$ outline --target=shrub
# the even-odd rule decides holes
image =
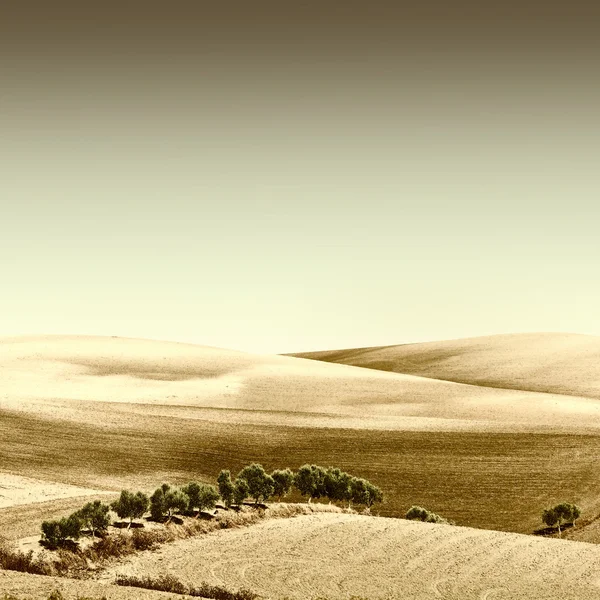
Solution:
[[[238,475],[237,480],[244,479],[248,486],[248,495],[254,499],[257,505],[259,501],[267,501],[273,494],[275,485],[271,476],[267,474],[264,468],[260,464],[254,463],[243,468]]]
[[[118,575],[115,582],[118,585],[173,593],[195,597],[207,598],[217,600],[257,600],[259,596],[247,590],[241,590],[237,592],[232,592],[224,587],[211,585],[207,583],[203,583],[196,587],[191,587],[184,584],[172,575],[168,574],[154,578],[150,577],[139,577],[122,575]]]
[[[51,570],[49,566],[34,557],[33,550],[26,553],[20,551],[11,549],[7,544],[0,542],[0,568],[2,569],[41,575],[51,575]]]
[[[76,512],[68,517],[52,521],[44,521],[41,526],[42,532],[42,540],[49,548],[54,549],[65,546],[69,540],[78,540],[81,535],[81,529],[82,523]]]
[[[407,512],[404,519],[413,520],[419,520],[424,522],[435,523],[440,523],[449,524],[449,521],[448,521],[439,515],[419,506],[412,506]]]
[[[293,484],[294,478],[293,472],[289,468],[284,470],[276,470],[271,473],[271,477],[274,485],[273,495],[278,497],[279,501],[290,492]]]
[[[112,503],[111,507],[120,518],[129,518],[129,524],[128,528],[130,528],[134,519],[142,518],[145,513],[148,509],[149,503],[149,499],[147,495],[139,491],[134,494],[126,490],[123,490],[118,500]]]
[[[96,531],[103,532],[107,530],[110,521],[109,516],[110,507],[98,500],[85,504],[84,507],[75,513],[76,517],[80,520],[82,526],[90,530],[92,537],[95,537]]]
[[[222,470],[219,474],[217,478],[218,487],[219,493],[226,507],[230,507],[234,499],[234,494],[235,488],[233,483],[231,479],[231,475],[229,470]]]

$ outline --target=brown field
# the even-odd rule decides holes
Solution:
[[[226,585],[236,589],[244,587],[269,598],[287,597],[300,600],[323,596],[335,600],[357,595],[372,599],[395,598],[418,600],[441,598],[460,600],[503,599],[539,599],[584,600],[597,598],[600,593],[600,547],[596,545],[465,528],[355,515],[319,514],[287,520],[266,521],[247,529],[228,530],[163,546],[159,551],[139,554],[102,574],[102,580],[110,581],[118,574],[137,575],[170,573],[189,584],[206,581],[214,585]]]
[[[187,345],[111,338],[46,338],[4,340],[0,345],[2,372],[0,395],[0,472],[97,490],[116,491],[126,486],[150,490],[163,480],[180,483],[193,477],[213,481],[221,468],[239,469],[250,461],[260,461],[269,469],[312,462],[338,466],[370,479],[383,488],[388,501],[377,510],[383,515],[399,516],[417,502],[463,525],[527,533],[540,525],[539,512],[550,503],[566,499],[580,503],[589,516],[600,511],[596,490],[600,461],[600,437],[593,435],[600,421],[595,417],[596,401],[528,392],[504,391],[285,357],[265,357]],[[13,538],[36,533],[42,518],[25,506],[0,510],[4,535]],[[43,515],[64,514],[83,499],[47,502]],[[463,415],[457,419],[445,415],[455,410]]]
[[[594,356],[596,338],[525,336],[523,354],[516,354],[520,372],[514,376],[524,389],[499,389],[516,343],[514,336],[500,336],[496,345],[503,350],[476,353],[483,341],[463,341],[458,361],[448,348],[429,353],[429,370],[452,363],[456,380],[463,376],[465,383],[433,379],[425,372],[405,374],[289,357],[261,356],[182,344],[108,338],[55,337],[6,339],[0,342],[0,501],[4,484],[5,507],[0,509],[1,535],[15,541],[38,533],[41,520],[71,513],[89,498],[103,497],[124,487],[151,490],[163,481],[178,483],[194,478],[213,482],[222,467],[236,471],[249,462],[260,461],[266,468],[297,467],[306,462],[338,466],[382,486],[387,501],[374,510],[384,516],[402,516],[412,504],[420,504],[464,526],[527,533],[541,526],[540,510],[563,499],[581,504],[589,525],[566,533],[575,540],[599,541],[595,518],[600,511],[597,485],[600,468],[600,406],[593,392],[598,382]],[[526,361],[523,356],[541,346],[554,348],[553,353]],[[493,388],[473,379],[479,368]],[[502,597],[490,582],[486,598]],[[429,594],[444,593],[444,581]],[[469,370],[470,355],[481,361]],[[541,391],[538,384],[545,377],[549,385]],[[13,500],[5,500],[12,484]],[[494,348],[494,337],[483,345]],[[525,537],[534,544],[546,541]],[[453,373],[439,371],[440,379]],[[29,501],[16,503],[15,496]],[[382,519],[369,522],[393,523]]]

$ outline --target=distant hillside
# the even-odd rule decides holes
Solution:
[[[416,375],[429,378],[490,387],[569,395],[600,399],[600,337],[571,334],[547,333],[501,335],[436,342],[354,349],[299,353],[292,356],[404,374]]]

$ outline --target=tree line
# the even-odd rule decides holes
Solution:
[[[220,499],[227,509],[240,506],[250,497],[256,506],[274,497],[280,501],[295,489],[310,502],[314,499],[328,499],[333,502],[361,505],[370,508],[376,503],[384,501],[381,489],[365,479],[352,476],[338,468],[330,467],[326,468],[316,465],[304,465],[295,472],[288,468],[267,473],[261,464],[254,463],[244,467],[233,480],[229,470],[222,470],[217,477],[217,486],[193,481],[181,487],[173,487],[165,482],[149,496],[140,491],[134,493],[128,490],[121,491],[119,498],[109,505],[97,500],[86,504],[79,510],[67,517],[42,523],[42,542],[49,548],[61,547],[80,539],[83,530],[88,530],[93,537],[106,531],[110,523],[111,509],[121,519],[129,520],[128,529],[136,519],[141,519],[149,510],[152,520],[169,522],[175,514],[190,515],[215,508]]]

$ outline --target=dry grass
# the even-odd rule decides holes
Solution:
[[[3,595],[8,596],[12,600],[56,600],[58,591],[64,600],[173,600],[173,595],[161,592],[131,588],[123,588],[92,581],[82,581],[56,577],[36,576],[20,573],[0,570],[0,599],[4,600]],[[179,600],[183,600],[181,596],[178,596]]]
[[[119,530],[82,547],[77,547],[72,550],[61,550],[34,555],[31,551],[26,553],[12,548],[8,542],[0,543],[0,568],[39,575],[55,575],[79,578],[85,578],[112,562],[141,551],[153,550],[171,542],[227,529],[234,529],[254,525],[266,519],[289,519],[297,516],[324,513],[353,513],[352,509],[342,509],[335,506],[314,504],[274,504],[265,509],[245,506],[235,511],[218,511],[210,520],[182,517],[179,523],[172,522],[165,525],[156,524],[150,529]]]
[[[249,588],[263,597],[302,600],[319,596],[337,600],[346,599],[352,595],[375,599],[384,597],[420,599],[476,600],[496,598],[590,600],[598,598],[600,546],[588,544],[443,525],[343,514],[319,514],[292,520],[268,520],[250,528],[227,531],[180,541],[161,547],[157,552],[137,554],[101,575],[108,581],[117,576],[137,577],[171,575],[190,587],[201,581],[234,589]]]

